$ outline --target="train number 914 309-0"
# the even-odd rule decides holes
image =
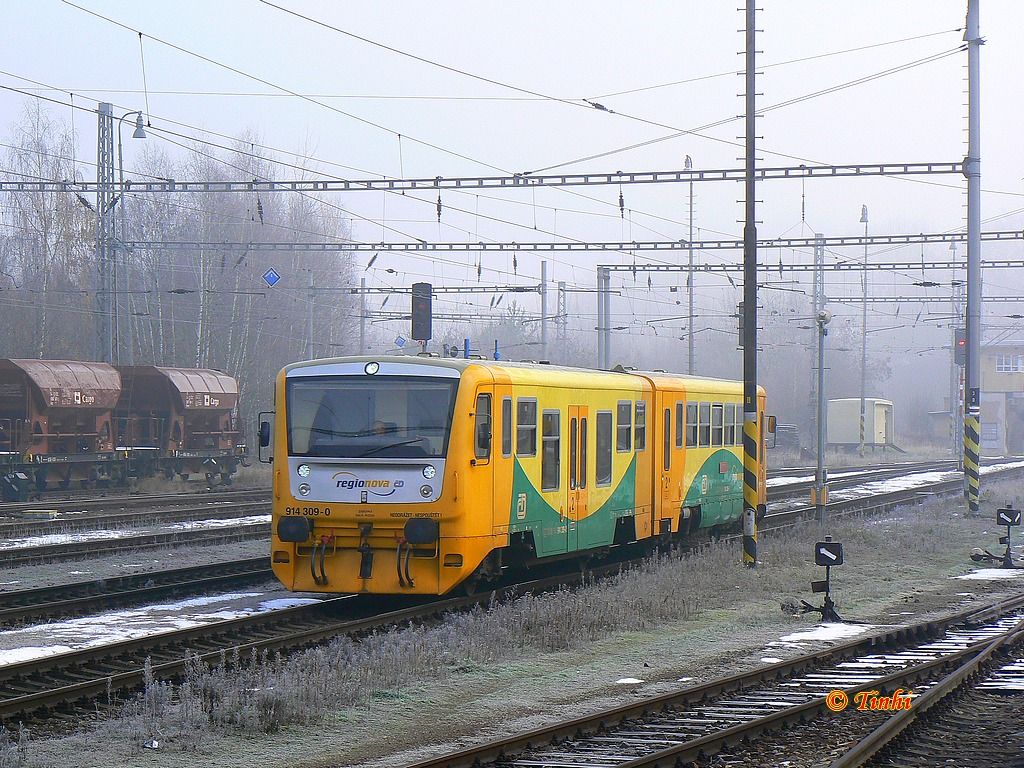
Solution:
[[[331,510],[328,506],[323,508],[317,507],[286,507],[286,514],[289,515],[312,516],[331,516]]]

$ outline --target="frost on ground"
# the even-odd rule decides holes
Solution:
[[[769,642],[769,646],[786,645],[790,646],[803,647],[810,641],[823,642],[847,640],[876,629],[875,625],[865,624],[823,623],[815,627],[803,630],[780,637],[778,641]]]
[[[789,658],[836,639],[813,639],[810,617],[783,615],[778,605],[797,596],[811,598],[809,583],[821,574],[811,563],[812,547],[822,530],[809,526],[762,537],[758,569],[741,568],[738,542],[709,546],[698,555],[658,561],[580,590],[524,596],[510,603],[452,616],[442,623],[401,628],[355,640],[345,637],[286,659],[267,657],[229,659],[229,669],[192,664],[181,686],[153,683],[117,717],[75,736],[33,743],[28,765],[73,767],[136,762],[143,743],[157,738],[162,748],[144,755],[148,768],[192,765],[198,762],[231,768],[256,764],[299,766],[355,765],[392,768],[458,746],[540,726],[547,722],[634,700],[636,695],[663,692],[768,663],[761,658]],[[837,608],[844,616],[878,625],[900,620],[917,621],[980,598],[991,599],[1016,586],[1014,582],[949,579],[970,571],[969,548],[993,543],[983,533],[998,506],[1015,495],[1007,483],[983,508],[984,522],[964,519],[961,504],[932,502],[891,515],[883,524],[865,526],[862,520],[843,518],[830,523],[829,533],[845,546],[846,564],[831,573]],[[768,646],[797,634],[801,647]],[[616,683],[628,677],[645,683]]]

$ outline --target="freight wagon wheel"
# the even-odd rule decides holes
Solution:
[[[222,472],[220,475],[222,485],[232,485],[232,477],[230,473]]]

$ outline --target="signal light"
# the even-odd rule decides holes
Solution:
[[[412,284],[411,315],[411,337],[418,341],[429,341],[432,336],[432,287],[430,283],[421,282]]]
[[[965,328],[956,328],[954,332],[954,361],[956,365],[964,366],[966,363],[966,352],[967,336]]]

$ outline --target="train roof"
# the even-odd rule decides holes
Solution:
[[[742,394],[742,382],[733,380],[694,376],[662,371],[644,371],[618,366],[611,370],[606,370],[554,365],[539,362],[435,357],[412,355],[396,355],[373,356],[365,355],[321,359],[294,363],[285,368],[286,372],[311,367],[349,363],[379,362],[442,368],[461,372],[474,366],[478,366],[505,371],[514,378],[521,378],[525,374],[531,379],[541,376],[550,381],[562,374],[570,378],[574,375],[588,375],[601,374],[609,384],[634,385],[638,376],[664,386],[672,386],[696,392],[709,391]],[[758,391],[764,392],[763,386]]]
[[[61,360],[13,359],[1,359],[0,364],[0,377],[4,372],[21,371],[36,389],[46,407],[53,408],[74,408],[109,409],[115,406],[121,391],[121,376],[114,367],[105,363]]]
[[[191,369],[156,366],[131,366],[118,369],[127,380],[137,376],[158,376],[169,381],[170,385],[180,395],[184,409],[214,408],[233,408],[237,401],[239,390],[237,380],[225,373],[212,369]],[[216,404],[211,404],[210,397],[216,399]]]

